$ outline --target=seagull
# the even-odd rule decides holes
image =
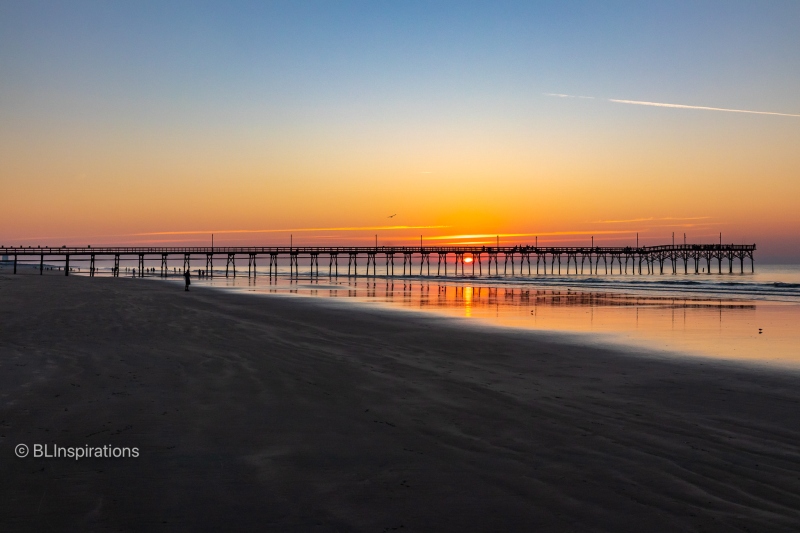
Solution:
[[[386,217],[388,218],[392,218],[396,216],[396,214],[393,214],[393,215]]]

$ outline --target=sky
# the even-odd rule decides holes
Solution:
[[[0,245],[125,244],[206,245],[252,245],[373,244],[435,243],[527,243],[575,245],[624,245],[672,242],[719,242],[757,243],[759,261],[800,261],[800,2],[413,2],[168,2],[49,2],[0,0]]]

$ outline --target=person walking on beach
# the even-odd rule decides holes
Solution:
[[[188,269],[184,272],[185,284],[185,291],[189,291],[190,279],[190,272]]]

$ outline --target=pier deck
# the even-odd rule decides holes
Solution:
[[[453,257],[454,275],[467,275],[466,268],[470,268],[470,275],[482,276],[485,258],[488,276],[495,275],[614,274],[616,264],[618,273],[644,274],[661,274],[668,273],[711,273],[715,265],[719,274],[723,273],[723,263],[727,263],[727,273],[733,273],[735,261],[739,261],[740,270],[743,274],[747,258],[754,273],[754,253],[757,245],[717,244],[683,244],[634,247],[451,246],[297,247],[43,247],[0,247],[0,253],[16,274],[18,261],[32,257],[39,258],[39,271],[43,274],[45,259],[62,263],[65,276],[74,270],[69,261],[89,262],[88,272],[94,276],[99,261],[113,261],[112,275],[119,276],[121,260],[137,260],[138,276],[144,276],[146,265],[158,260],[160,274],[167,275],[169,259],[182,258],[184,272],[191,269],[192,261],[199,259],[210,276],[214,275],[214,258],[225,259],[225,275],[236,275],[236,259],[248,258],[248,275],[255,275],[258,258],[269,259],[269,276],[278,275],[278,259],[288,259],[291,276],[299,275],[300,258],[310,265],[310,275],[320,275],[319,257],[328,258],[328,275],[339,276],[339,259],[347,257],[348,263],[347,275],[358,275],[358,261],[366,259],[365,275],[376,275],[378,258],[385,259],[387,276],[395,276],[395,258],[403,257],[402,276],[412,276],[412,267],[419,267],[418,275],[431,275],[430,256],[436,254],[435,276],[448,275],[448,258]]]

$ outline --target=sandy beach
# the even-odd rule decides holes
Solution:
[[[19,531],[798,531],[800,525],[800,371],[596,347],[530,331],[483,327],[455,319],[302,298],[241,295],[197,286],[187,293],[180,284],[146,280],[25,275],[14,276],[0,272],[0,487],[0,530]],[[138,447],[139,458],[17,458],[15,445]]]

